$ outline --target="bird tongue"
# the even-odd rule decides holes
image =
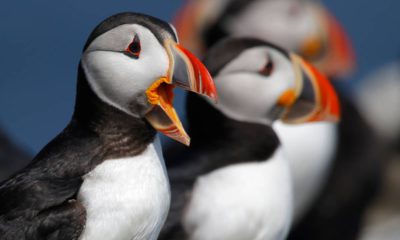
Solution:
[[[174,95],[173,94],[173,90],[174,86],[180,87],[185,90],[194,92],[206,96],[215,101],[217,100],[217,94],[215,86],[211,76],[206,67],[202,64],[200,60],[187,50],[177,43],[170,39],[164,41],[164,45],[167,50],[170,61],[170,67],[167,76],[161,77],[150,86],[146,92],[148,100],[154,107],[146,116],[147,119],[154,128],[167,136],[176,140],[186,145],[190,145],[190,139],[188,135],[185,131],[179,118],[172,104]]]
[[[190,138],[184,129],[182,123],[177,114],[173,106],[173,100],[174,96],[173,92],[174,86],[167,83],[167,78],[161,78],[156,82],[148,89],[146,93],[150,102],[154,105],[153,109],[146,115],[146,119],[150,122],[155,129],[169,137],[170,137],[186,145],[190,145]]]

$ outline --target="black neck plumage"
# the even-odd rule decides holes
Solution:
[[[73,146],[66,146],[72,149],[78,149],[86,154],[86,161],[92,162],[89,165],[95,165],[107,159],[114,159],[134,156],[143,152],[152,141],[153,143],[156,133],[155,129],[143,118],[136,118],[100,100],[89,85],[81,65],[80,64],[78,72],[78,79],[76,101],[73,117],[67,127],[51,142],[38,154],[37,159],[46,158],[48,154],[54,151],[65,151],[59,148],[59,145],[67,143]]]
[[[202,97],[197,96],[189,93],[187,103],[187,111],[189,126],[189,132],[192,139],[192,147],[208,145],[212,145],[218,148],[230,150],[234,151],[236,157],[240,158],[256,160],[265,160],[278,148],[279,144],[278,138],[273,129],[269,126],[253,123],[239,121],[229,118],[215,108]]]
[[[143,118],[134,117],[102,101],[93,91],[89,85],[82,67],[80,64],[78,72],[78,82],[75,108],[72,120],[72,122],[77,122],[82,126],[96,133],[102,140],[113,148],[113,151],[121,151],[121,154],[132,154],[143,151],[146,146],[153,141],[157,131]]]

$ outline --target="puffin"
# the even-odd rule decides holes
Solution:
[[[353,48],[344,28],[331,12],[317,0],[224,0],[220,1],[206,0],[187,0],[185,4],[177,13],[174,22],[179,32],[181,41],[185,43],[187,47],[197,54],[202,54],[211,46],[225,36],[246,37],[254,37],[267,40],[293,52],[297,53],[310,62],[324,73],[331,77],[345,77],[352,73],[355,67],[355,56]]]
[[[247,1],[233,0],[221,1],[217,3],[205,0],[191,0],[178,13],[175,21],[180,33],[180,39],[195,52],[203,52],[221,38],[225,36],[248,36],[255,37],[272,42],[286,49],[300,53],[306,59],[310,61],[317,67],[330,66],[332,62],[343,64],[340,74],[345,74],[353,64],[353,56],[350,44],[340,25],[323,6],[312,1],[288,0],[284,1],[272,0]],[[277,121],[273,124],[282,142],[293,151],[288,151],[295,194],[295,219],[299,219],[307,211],[326,180],[333,161],[338,142],[338,123],[326,122],[311,123],[293,126]],[[331,56],[342,42],[344,48],[341,60]],[[313,138],[306,137],[311,132],[315,133]],[[325,73],[330,71],[323,69]],[[333,40],[327,42],[328,38]],[[312,47],[308,45],[319,45]]]
[[[8,240],[34,240],[38,239],[93,240],[103,239],[112,240],[156,240],[167,215],[170,203],[170,191],[159,139],[156,132],[160,132],[186,145],[191,141],[173,107],[173,88],[177,86],[216,99],[216,93],[212,78],[200,60],[179,44],[174,28],[169,24],[159,19],[139,13],[124,12],[114,15],[101,22],[90,35],[84,47],[78,68],[76,101],[73,115],[65,129],[41,150],[27,166],[0,184],[0,238]]]
[[[222,1],[202,0],[188,0],[178,13],[175,21],[181,39],[190,50],[199,54],[206,52],[215,42],[227,36],[244,37],[254,37],[274,43],[286,49],[297,53],[313,64],[322,72],[328,76],[338,93],[342,108],[342,117],[339,123],[325,122],[300,124],[293,126],[277,120],[273,126],[281,141],[282,145],[286,147],[291,170],[294,192],[294,228],[288,239],[355,239],[359,232],[363,216],[367,206],[377,194],[384,155],[384,144],[360,113],[357,107],[343,90],[343,84],[340,80],[351,74],[355,67],[355,55],[349,38],[337,19],[319,1],[305,0],[226,0]]]
[[[284,1],[274,0],[252,0],[248,1],[234,0],[221,1],[217,3],[205,0],[193,0],[188,2],[177,14],[175,21],[180,33],[180,38],[192,51],[200,54],[217,41],[225,36],[254,37],[274,43],[281,47],[298,53],[325,73],[333,72],[333,64],[342,63],[341,67],[336,66],[336,74],[346,75],[354,65],[354,58],[349,40],[338,22],[321,4],[311,1],[288,0]],[[273,124],[283,144],[293,151],[288,151],[295,194],[295,220],[300,219],[311,206],[328,177],[330,169],[335,159],[335,153],[338,147],[338,123],[330,122],[311,123],[293,126],[277,121]],[[343,49],[339,59],[335,51],[340,45]],[[313,138],[307,137],[310,132],[314,133]]]
[[[289,162],[286,157],[285,150],[271,124],[278,119],[292,124],[320,121],[338,121],[340,114],[337,96],[329,81],[311,65],[299,57],[267,42],[253,38],[228,38],[220,42],[210,49],[203,61],[213,77],[218,93],[218,105],[204,98],[189,94],[187,101],[187,116],[192,143],[190,151],[181,151],[171,159],[167,158],[166,162],[171,184],[172,200],[171,210],[159,239],[165,240],[184,239],[198,240],[247,239],[286,239],[293,218],[293,193]],[[201,113],[207,113],[207,118],[201,118]]]

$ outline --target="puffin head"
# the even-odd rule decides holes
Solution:
[[[213,106],[229,117],[236,120],[270,125],[272,121],[280,119],[288,123],[297,123],[319,121],[338,121],[340,116],[339,103],[336,93],[326,77],[303,59],[280,48],[264,41],[251,38],[231,38],[222,41],[215,45],[207,54],[204,60],[205,64],[214,78],[219,97],[218,104]]]
[[[351,72],[355,66],[354,52],[348,37],[343,28],[335,18],[319,1],[311,0],[228,0],[224,1],[202,0],[188,0],[187,5],[180,11],[175,21],[182,40],[185,44],[200,52],[219,40],[221,36],[246,37],[254,37],[277,44],[286,49],[297,53],[317,67],[321,71],[330,76],[344,76]]]
[[[91,34],[84,48],[81,63],[89,85],[97,96],[104,102],[134,117],[144,118],[157,130],[170,137],[187,145],[191,141],[183,128],[181,123],[172,104],[173,98],[173,88],[177,86],[209,97],[214,100],[216,99],[215,87],[211,77],[204,65],[193,55],[179,44],[174,28],[169,24],[161,20],[145,15],[134,13],[121,13],[108,18],[98,25]]]

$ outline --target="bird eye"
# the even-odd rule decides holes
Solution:
[[[139,38],[136,34],[133,40],[129,45],[127,49],[125,50],[128,55],[136,59],[138,59],[140,55],[141,49],[140,39]]]
[[[274,65],[270,57],[268,57],[267,62],[259,72],[261,75],[266,76],[270,76],[274,68]]]

